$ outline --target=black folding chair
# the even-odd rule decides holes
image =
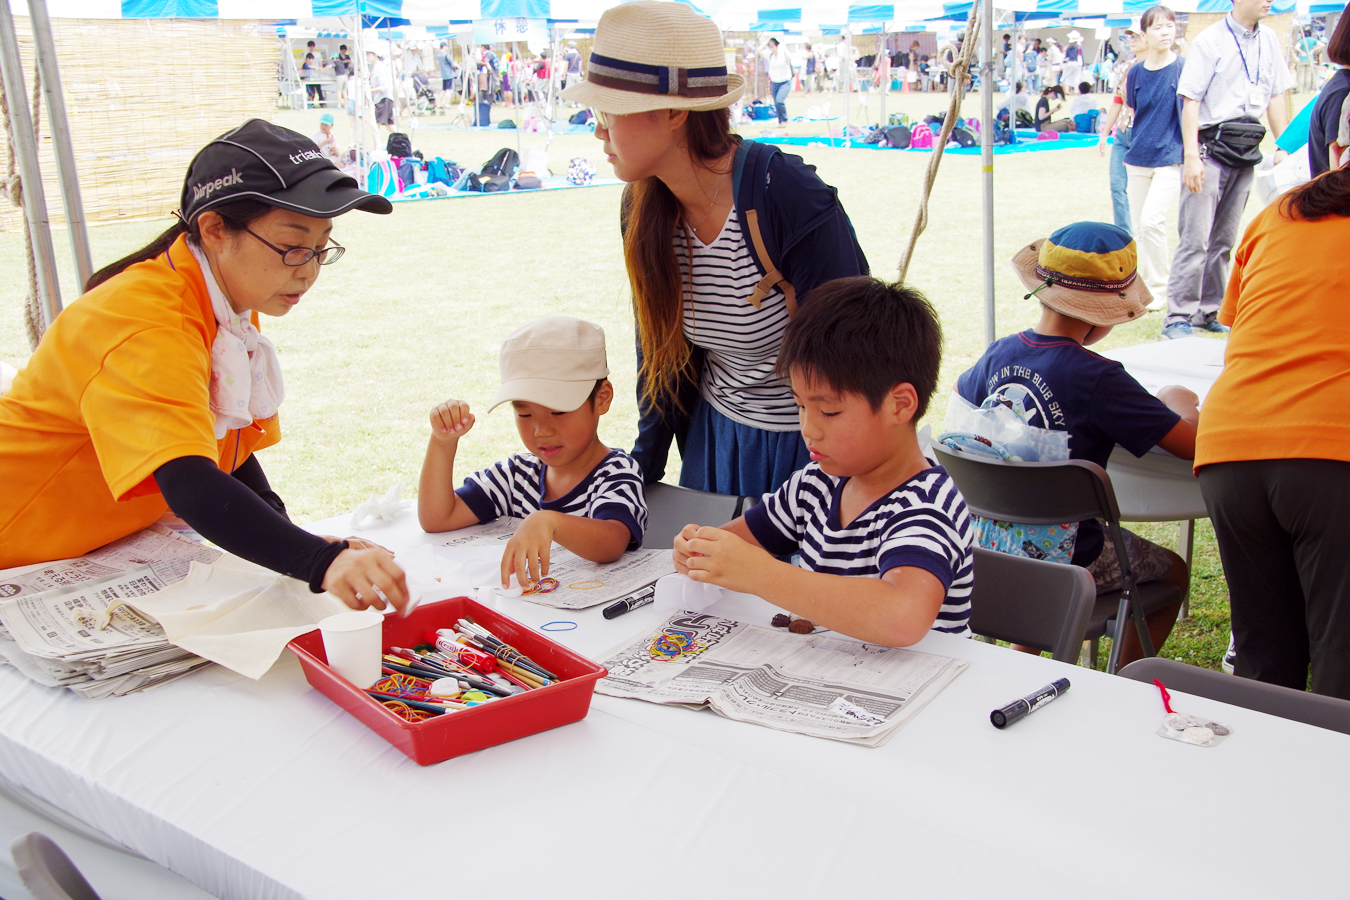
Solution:
[[[752,498],[712,493],[661,483],[645,485],[645,493],[648,510],[648,522],[642,545],[644,549],[672,549],[674,539],[686,525],[692,523],[719,526],[734,519],[757,502],[757,498]]]
[[[100,900],[99,896],[70,859],[53,840],[38,832],[33,832],[16,838],[11,844],[11,851],[20,877],[34,900]]]
[[[1077,661],[1082,649],[1083,635],[1096,600],[1096,589],[1091,575],[1082,567],[1027,558],[976,547],[974,551],[974,586],[972,594],[970,627],[975,634],[1050,651],[1056,660],[1073,663]]]
[[[1124,667],[1120,675],[1149,684],[1155,679],[1162,682],[1168,689],[1191,694],[1350,735],[1350,701],[1233,676],[1163,658],[1152,658],[1135,661]]]
[[[1160,582],[1136,583],[1121,528],[1119,509],[1109,477],[1103,468],[1084,459],[1058,462],[1007,462],[984,459],[935,444],[934,453],[960,489],[971,512],[990,519],[1031,524],[1060,524],[1095,518],[1103,520],[1121,566],[1123,589],[1099,594],[1081,640],[1093,641],[1092,659],[1094,663],[1096,642],[1102,635],[1113,638],[1106,671],[1115,674],[1119,667],[1123,623],[1133,620],[1146,656],[1156,655],[1144,617],[1145,611],[1152,611],[1180,601],[1180,592],[1175,586]]]

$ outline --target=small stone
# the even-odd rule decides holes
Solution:
[[[1201,726],[1192,726],[1183,730],[1182,737],[1184,741],[1200,745],[1208,744],[1216,734],[1209,728]]]
[[[793,619],[788,627],[790,633],[799,634],[811,634],[815,627],[811,621],[802,618]]]
[[[792,621],[789,615],[779,613],[773,616],[771,623],[772,627],[780,628],[789,627]]]

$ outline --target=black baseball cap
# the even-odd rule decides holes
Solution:
[[[356,180],[339,169],[310,139],[294,131],[259,119],[253,119],[209,142],[190,162],[181,197],[181,218],[190,225],[204,210],[241,200],[253,200],[318,218],[331,218],[355,209],[381,214],[393,212],[389,199],[359,189]]]

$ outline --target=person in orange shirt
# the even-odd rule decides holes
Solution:
[[[1286,194],[1254,218],[1234,256],[1233,271],[1217,320],[1231,327],[1224,368],[1207,396],[1199,417],[1195,464],[1216,536],[1230,595],[1237,675],[1303,690],[1311,673],[1312,691],[1350,700],[1350,536],[1341,519],[1350,500],[1350,426],[1345,413],[1350,404],[1350,309],[1342,302],[1350,290],[1350,170],[1332,171]]]
[[[277,409],[285,394],[276,350],[257,330],[257,315],[285,316],[344,249],[330,241],[333,218],[353,209],[389,214],[389,200],[364,192],[303,135],[254,119],[208,143],[189,164],[176,224],[148,246],[92,275],[84,295],[58,316],[0,404],[0,569],[75,557],[146,527],[170,510],[222,549],[332,593],[354,608],[407,604],[405,576],[385,550],[358,540],[329,540],[292,525],[253,452],[280,440]]]

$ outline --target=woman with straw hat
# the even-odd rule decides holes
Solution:
[[[257,312],[280,317],[295,307],[326,265],[338,261],[344,249],[331,241],[332,219],[353,209],[385,214],[393,210],[387,199],[364,192],[306,137],[256,118],[206,144],[189,165],[175,225],[150,244],[92,275],[85,294],[56,319],[0,404],[0,470],[7,476],[0,497],[0,569],[75,557],[152,525],[169,509],[218,547],[334,594],[352,607],[407,604],[406,578],[386,551],[358,540],[325,539],[292,525],[254,453],[280,440],[277,409],[285,394],[277,351],[257,329]]]
[[[638,398],[642,416],[634,452],[648,483],[661,480],[672,437],[679,440],[683,461],[681,485],[724,494],[759,495],[773,490],[810,459],[799,433],[796,405],[789,388],[772,373],[783,332],[799,300],[822,281],[868,273],[867,263],[834,189],[817,178],[813,168],[765,143],[743,142],[731,133],[729,108],[743,95],[744,78],[729,71],[718,26],[681,2],[637,0],[608,9],[599,21],[584,81],[565,90],[563,97],[594,109],[597,134],[617,177],[627,182],[620,218],[639,343]]]

